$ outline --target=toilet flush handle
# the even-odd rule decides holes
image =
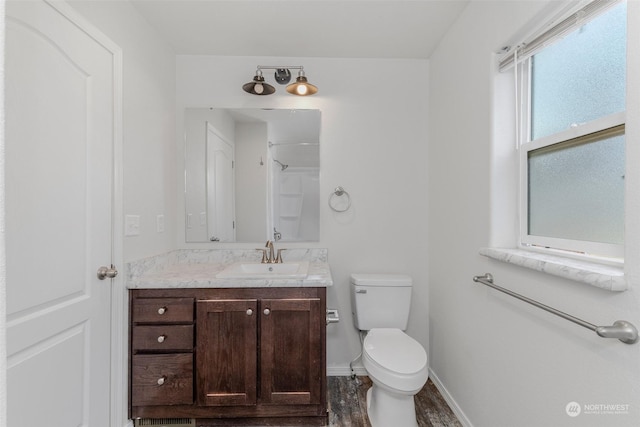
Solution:
[[[368,290],[360,288],[356,288],[355,292],[358,293],[362,294],[366,294]]]

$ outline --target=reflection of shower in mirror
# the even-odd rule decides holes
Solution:
[[[272,160],[277,163],[281,166],[281,171],[283,171],[289,167],[289,165],[288,164],[284,164],[281,162],[275,159]]]
[[[185,242],[207,242],[215,245],[227,242],[261,242],[274,239],[274,227],[280,234],[283,242],[319,241],[320,194],[319,189],[320,158],[319,153],[321,119],[319,110],[244,108],[237,109],[217,108],[187,108],[184,116],[185,150],[184,196],[185,202]],[[222,147],[230,146],[229,150],[218,149],[214,142],[220,139],[225,143]],[[219,242],[211,243],[211,236],[219,237]],[[229,228],[227,235],[221,233]]]

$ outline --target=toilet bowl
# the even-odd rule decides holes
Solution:
[[[417,341],[405,334],[402,330],[393,328],[371,329],[364,340],[362,362],[374,385],[367,391],[367,411],[372,427],[417,427],[415,411],[414,395],[422,389],[428,378],[427,357],[425,350]]]
[[[426,351],[418,342],[403,332],[407,327],[411,302],[412,278],[406,275],[396,274],[365,274],[351,274],[351,295],[352,313],[355,327],[361,331],[368,331],[363,341],[362,363],[373,383],[372,387],[367,391],[367,413],[372,427],[417,427],[414,399],[414,395],[419,392],[426,382],[428,376]]]

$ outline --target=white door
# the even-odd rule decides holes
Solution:
[[[214,127],[207,121],[207,148],[206,152],[207,182],[207,203],[209,238],[213,241],[230,242],[235,241],[234,216],[234,186],[233,173],[234,149],[232,145],[219,136]]]
[[[95,38],[95,33],[80,20],[67,5],[37,1],[9,1],[6,5],[6,220],[7,286],[7,411],[8,425],[14,427],[110,426],[111,280],[98,280],[96,272],[101,265],[111,265],[114,125],[114,55]]]

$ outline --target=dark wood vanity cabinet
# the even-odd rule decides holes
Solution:
[[[193,351],[194,339],[193,310],[194,298],[177,298],[141,298],[132,300],[131,313],[130,347],[131,351],[130,366],[130,400],[132,406],[152,405],[189,404],[193,403]]]
[[[311,417],[315,419],[314,424],[322,425],[326,420],[326,338],[325,334],[326,288],[225,288],[221,289],[147,289],[130,291],[131,311],[131,339],[130,414],[132,418],[165,418],[188,417],[204,421],[201,425],[215,425],[228,419],[287,418],[289,423],[297,419],[308,424]]]

